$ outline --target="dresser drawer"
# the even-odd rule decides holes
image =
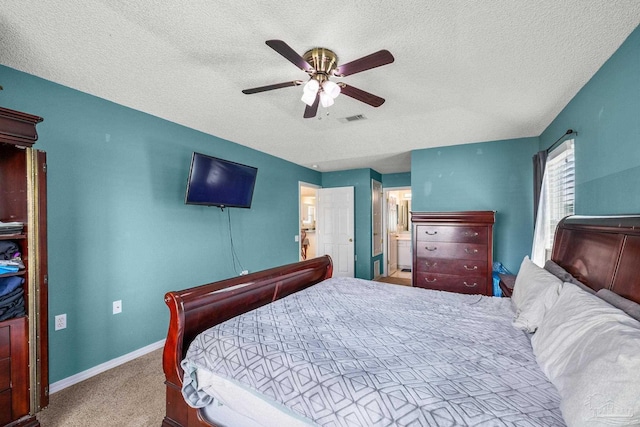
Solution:
[[[485,294],[486,290],[486,277],[480,276],[468,276],[462,277],[458,276],[441,274],[419,272],[415,275],[417,279],[413,286],[430,289],[440,290],[468,294]]]
[[[457,259],[480,260],[487,260],[487,244],[461,243],[437,242],[423,242],[416,242],[417,250],[416,255],[418,259],[425,258],[442,258]]]
[[[418,225],[416,228],[416,240],[419,241],[458,242],[481,243],[486,241],[488,235],[488,231],[487,227],[479,226],[454,226],[432,225]]]
[[[418,272],[446,274],[459,275],[463,276],[486,275],[488,268],[487,260],[445,259],[447,258],[418,258],[416,261],[416,267]]]
[[[11,358],[5,358],[0,360],[0,392],[9,389],[11,384]]]

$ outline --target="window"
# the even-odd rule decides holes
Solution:
[[[545,261],[550,259],[556,227],[560,220],[569,215],[573,215],[575,211],[575,170],[574,139],[566,141],[549,153],[545,169],[540,204],[538,212],[532,256],[532,260],[542,267]]]
[[[550,219],[549,223],[551,239],[548,243],[548,249],[551,249],[556,227],[559,221],[566,216],[574,214],[575,194],[575,171],[574,140],[568,140],[559,147],[550,153],[547,163],[546,169],[549,173],[548,186],[548,202],[550,213]]]

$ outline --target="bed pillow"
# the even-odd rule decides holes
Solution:
[[[597,296],[606,301],[613,306],[623,311],[630,316],[639,321],[640,321],[640,304],[625,298],[613,292],[608,289],[600,289],[596,294]]]
[[[552,260],[548,260],[545,264],[544,269],[548,271],[560,279],[564,282],[572,283],[589,293],[596,294],[595,290],[594,290],[578,280],[563,268]]]
[[[557,299],[563,282],[552,274],[532,262],[529,257],[525,257],[522,262],[517,276],[515,281],[513,293],[511,298],[516,312],[513,324],[515,327],[531,333],[536,331],[546,312],[553,305]]]
[[[601,425],[640,426],[640,328],[640,323],[596,296],[583,291],[571,283],[564,283],[557,302],[547,313],[532,340],[533,350],[540,367],[557,389],[561,398],[560,408],[568,426],[597,426]]]

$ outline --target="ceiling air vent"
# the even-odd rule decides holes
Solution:
[[[364,115],[360,114],[352,116],[351,116],[338,119],[340,122],[345,123],[363,120],[367,119],[366,118]]]

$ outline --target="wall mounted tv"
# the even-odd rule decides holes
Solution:
[[[185,199],[185,204],[226,207],[250,208],[257,174],[257,168],[194,152],[192,158]]]

